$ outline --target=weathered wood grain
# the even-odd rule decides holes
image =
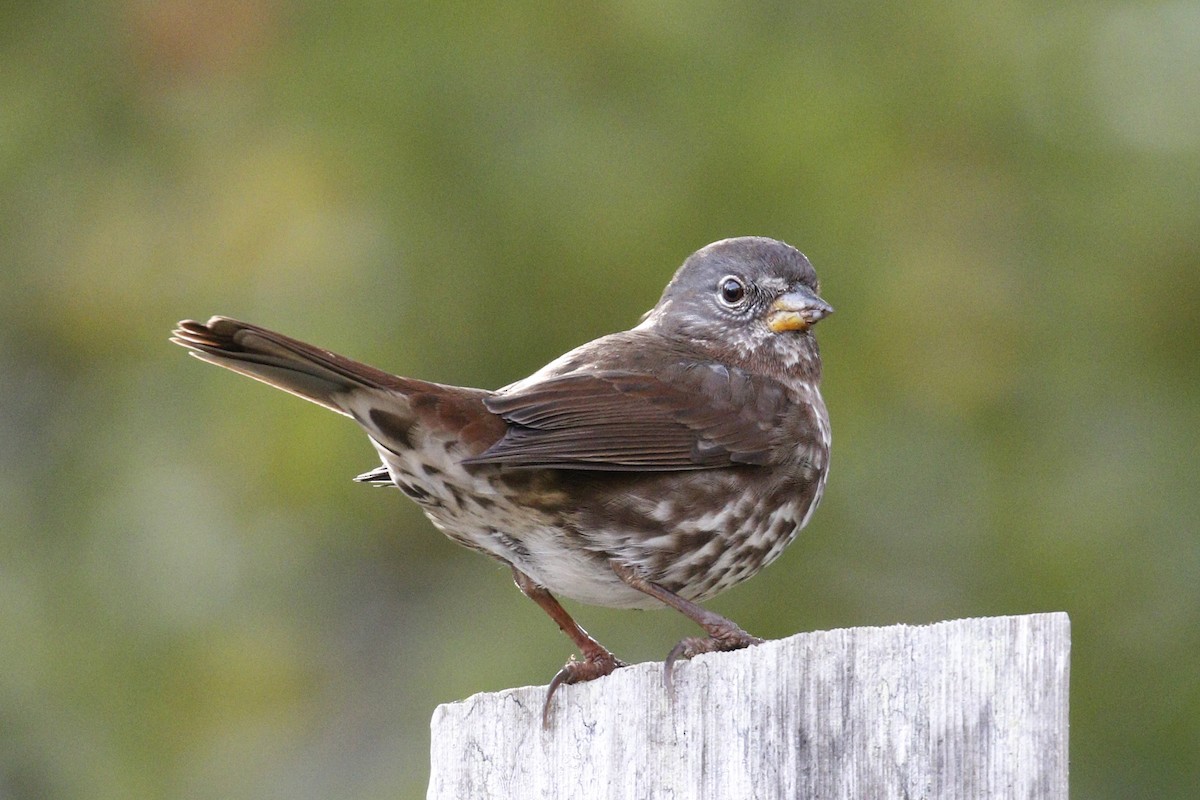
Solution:
[[[1068,693],[1070,632],[1067,614],[1051,614],[962,620],[925,626],[899,626],[806,633],[732,653],[706,655],[677,666],[673,702],[663,688],[661,663],[637,664],[596,682],[562,688],[556,698],[548,731],[540,723],[544,687],[527,687],[473,697],[437,708],[432,721],[432,771],[428,798],[674,798],[1023,798],[1067,800]]]

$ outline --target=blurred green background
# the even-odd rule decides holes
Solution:
[[[0,798],[403,798],[423,796],[433,707],[481,691],[548,681],[572,648],[499,566],[449,543],[400,495],[349,481],[377,461],[358,429],[325,411],[190,359],[165,340],[176,319],[223,313],[267,325],[402,374],[491,388],[521,377],[568,348],[636,321],[689,252],[723,236],[760,233],[788,240],[809,254],[838,313],[820,327],[835,442],[831,484],[813,523],[775,566],[710,604],[763,637],[828,628],[1066,609],[1073,620],[1071,780],[1076,798],[1191,797],[1200,781],[1200,490],[1200,6],[1195,3],[744,3],[604,3],[588,8],[520,2],[422,4],[136,0],[114,3],[5,3],[0,20]],[[609,611],[567,604],[589,630],[628,660],[658,660],[691,626],[675,613]]]

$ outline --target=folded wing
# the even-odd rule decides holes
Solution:
[[[780,383],[714,363],[681,365],[658,375],[612,370],[558,376],[489,397],[484,404],[510,424],[507,433],[491,447],[465,463],[551,468],[638,471],[694,470],[769,463],[777,449],[781,421],[791,407],[787,391]]]

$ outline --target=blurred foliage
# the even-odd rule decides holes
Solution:
[[[359,431],[321,410],[189,360],[164,340],[175,319],[224,313],[257,321],[404,374],[493,387],[522,376],[567,348],[635,321],[689,251],[724,236],[761,233],[794,242],[814,260],[837,315],[820,327],[835,440],[832,482],[812,525],[775,567],[711,604],[759,634],[1064,609],[1073,617],[1072,785],[1079,798],[1191,797],[1200,778],[1200,500],[1196,435],[1200,422],[1200,7],[1193,3],[773,3],[431,4],[123,0],[117,3],[13,2],[0,9],[0,540],[0,798],[420,797],[425,789],[429,716],[435,704],[480,691],[547,681],[571,649],[554,625],[512,588],[505,570],[447,542],[399,495],[350,483],[375,457]],[[675,615],[571,607],[585,625],[627,659],[660,659],[689,625]]]

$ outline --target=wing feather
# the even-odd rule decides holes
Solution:
[[[548,468],[647,471],[692,470],[767,463],[778,450],[780,423],[791,407],[787,388],[773,380],[711,363],[680,364],[657,375],[616,370],[568,373],[493,395],[485,401],[488,408],[511,425],[500,441],[466,463]]]

